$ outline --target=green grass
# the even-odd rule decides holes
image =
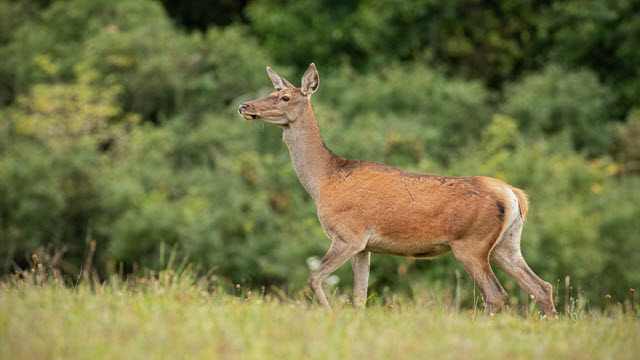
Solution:
[[[608,359],[636,359],[640,350],[640,321],[634,320],[632,314],[620,312],[606,315],[582,312],[552,320],[541,320],[536,315],[525,317],[507,311],[492,317],[407,300],[369,306],[365,311],[357,312],[339,300],[334,301],[335,311],[330,315],[304,297],[251,294],[241,290],[225,294],[207,282],[184,275],[180,277],[164,273],[157,277],[149,276],[124,285],[115,278],[102,284],[82,284],[75,286],[60,286],[54,280],[42,281],[34,277],[6,279],[0,283],[0,359],[179,359],[190,358],[213,359],[320,359],[357,358],[361,359],[430,358],[527,359],[531,358]]]

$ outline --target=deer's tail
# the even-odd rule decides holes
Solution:
[[[526,219],[526,216],[528,211],[529,203],[527,194],[522,190],[508,185],[509,187],[514,193],[518,201],[521,217],[522,215],[523,223]]]

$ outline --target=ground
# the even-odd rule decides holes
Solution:
[[[379,359],[407,358],[460,359],[635,359],[640,349],[640,321],[625,312],[563,314],[556,320],[540,319],[535,310],[525,315],[507,310],[496,316],[488,316],[469,310],[454,311],[445,307],[410,300],[371,305],[364,311],[353,310],[348,304],[334,298],[335,312],[331,315],[304,297],[297,299],[276,294],[262,295],[240,289],[226,293],[200,281],[159,276],[122,283],[115,279],[100,283],[61,286],[51,280],[40,283],[36,280],[6,279],[0,283],[0,359],[184,359],[329,359],[340,358]]]

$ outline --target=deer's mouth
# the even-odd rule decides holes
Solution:
[[[242,113],[241,116],[248,120],[254,120],[258,118],[260,116],[256,114]]]

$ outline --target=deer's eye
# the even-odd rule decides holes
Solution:
[[[281,99],[281,100],[286,102],[290,100],[291,99],[287,96],[283,96]]]

